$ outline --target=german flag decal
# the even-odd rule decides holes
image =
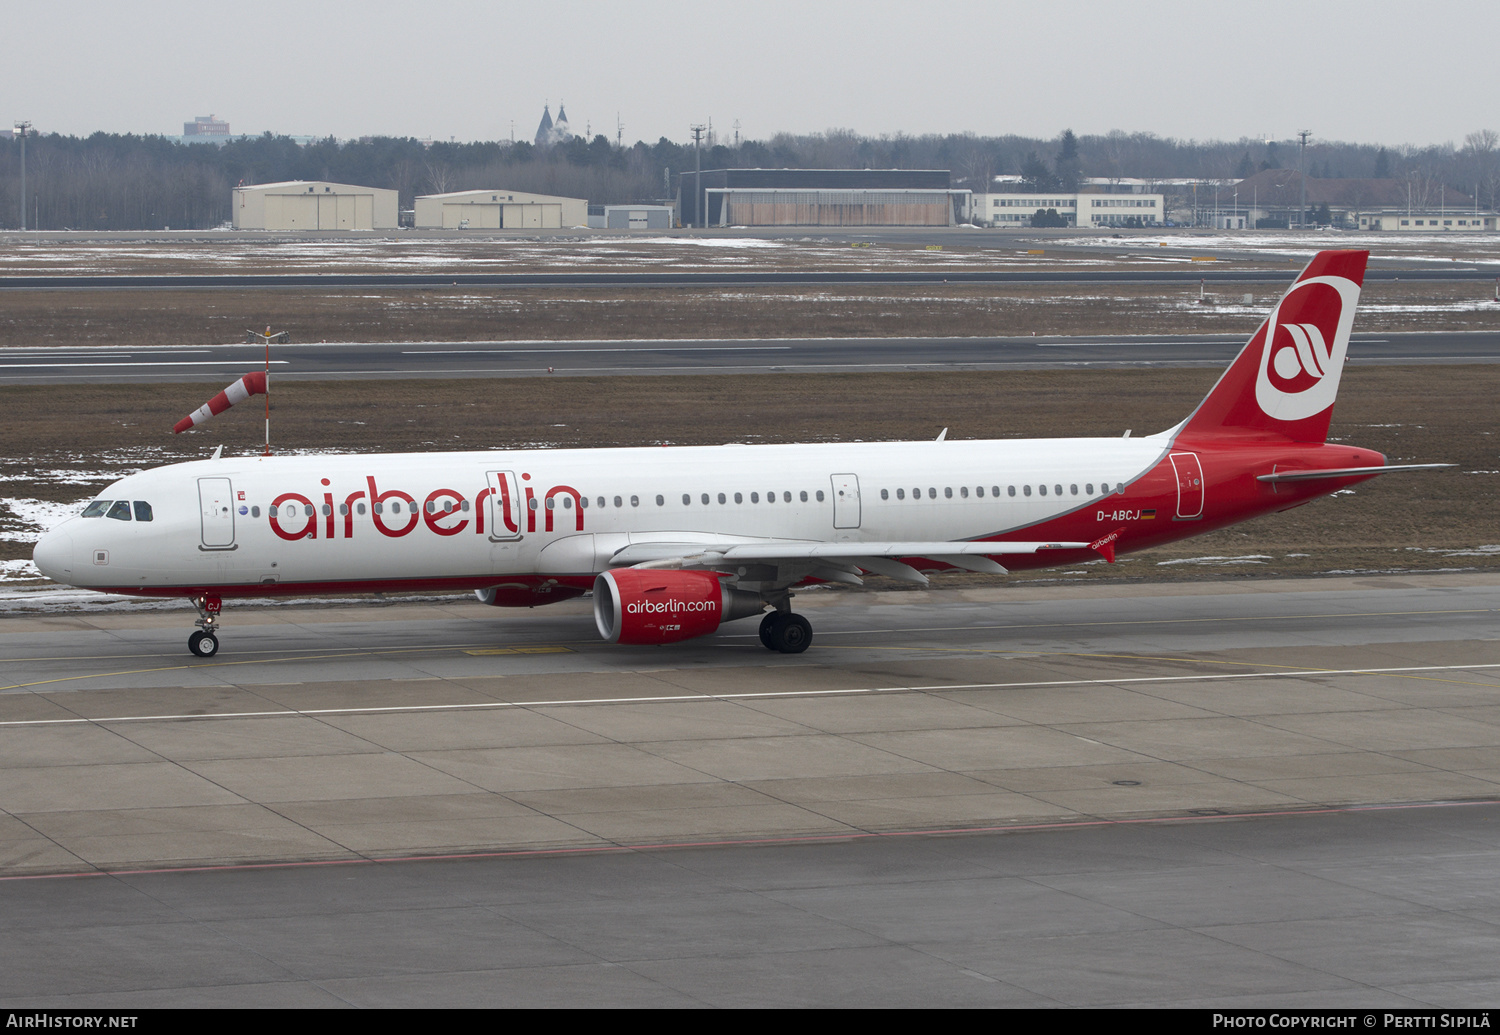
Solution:
[[[1140,520],[1148,520],[1156,518],[1156,509],[1143,509],[1140,514]]]

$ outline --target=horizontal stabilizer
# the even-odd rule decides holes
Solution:
[[[1272,483],[1310,481],[1328,479],[1371,476],[1389,473],[1439,469],[1455,466],[1445,463],[1393,465],[1379,467],[1370,467],[1331,469],[1286,471],[1257,476],[1258,481]]]

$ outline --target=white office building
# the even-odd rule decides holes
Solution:
[[[1164,221],[1164,195],[1157,193],[1100,193],[1085,191],[1076,193],[1060,192],[1004,192],[973,195],[969,220],[977,225],[1000,228],[1029,228],[1037,212],[1055,211],[1069,226],[1088,228],[1135,225],[1158,225]]]

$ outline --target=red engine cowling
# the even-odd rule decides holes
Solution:
[[[757,596],[729,588],[716,573],[701,571],[666,571],[647,569],[623,569],[601,573],[594,582],[594,614],[600,634],[607,642],[626,644],[665,644],[710,634],[723,622],[759,613],[765,606]]]

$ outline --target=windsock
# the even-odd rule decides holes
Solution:
[[[174,433],[180,433],[206,421],[211,417],[220,413],[254,395],[267,393],[267,383],[266,374],[261,371],[254,371],[246,375],[212,398],[209,402],[178,422],[173,429]]]

